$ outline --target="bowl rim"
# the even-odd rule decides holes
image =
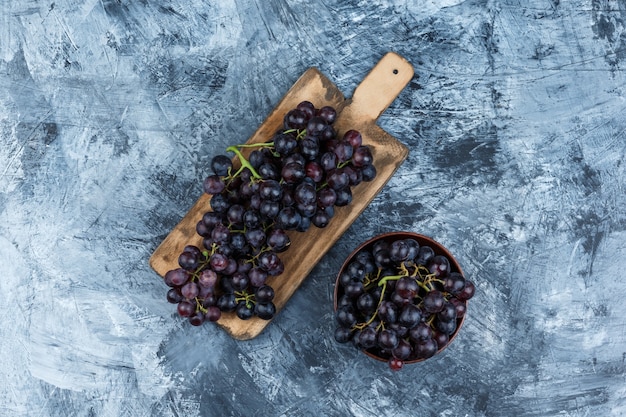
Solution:
[[[465,275],[459,262],[445,246],[431,237],[423,234],[409,231],[392,231],[382,233],[374,236],[361,243],[346,257],[337,274],[333,294],[333,304],[334,312],[336,312],[338,307],[339,283],[340,277],[352,259],[362,250],[380,240],[389,240],[393,241],[408,238],[416,239],[421,247],[423,242],[428,242],[428,245],[432,247],[436,254],[445,255],[449,260],[451,267],[451,272],[458,272],[464,276]],[[457,319],[457,325],[455,330],[449,337],[448,343],[442,347],[438,349],[434,356],[439,354],[447,347],[451,344],[458,334],[465,320],[466,315]],[[388,362],[388,359],[379,356],[365,349],[358,349],[369,357],[382,362]],[[404,361],[404,364],[410,364],[422,362],[430,358],[418,358],[410,360]],[[466,308],[469,304],[469,300],[465,300]]]

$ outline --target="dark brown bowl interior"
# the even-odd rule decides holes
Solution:
[[[378,235],[364,242],[355,249],[347,258],[342,265],[336,278],[334,293],[334,310],[337,311],[338,301],[341,296],[341,286],[339,282],[339,278],[345,269],[350,263],[357,253],[374,245],[374,243],[381,240],[385,240],[390,243],[397,240],[410,238],[414,239],[422,246],[428,245],[433,249],[436,255],[445,255],[449,260],[451,268],[451,272],[458,272],[464,274],[457,260],[444,246],[432,239],[424,235],[416,233],[403,231],[401,232],[390,232]],[[457,326],[455,331],[449,336],[449,340],[447,344],[437,351],[437,355],[448,346],[454,339],[462,326],[465,316],[457,319]],[[383,358],[368,350],[361,350],[368,356],[377,360],[386,362],[388,358]],[[405,364],[421,362],[426,359],[421,358],[411,360],[406,360]]]

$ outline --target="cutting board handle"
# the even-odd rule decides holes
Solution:
[[[376,64],[368,74],[356,88],[350,101],[349,107],[349,111],[358,113],[362,118],[366,118],[373,121],[377,120],[411,80],[414,74],[414,70],[411,64],[405,59],[399,55],[393,52],[389,52]]]

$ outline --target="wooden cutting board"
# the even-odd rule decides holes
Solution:
[[[285,266],[284,273],[267,281],[275,290],[274,302],[278,313],[308,275],[313,268],[381,190],[408,155],[408,148],[376,125],[376,121],[410,81],[414,73],[410,63],[397,54],[390,52],[384,56],[355,89],[352,98],[346,99],[338,88],[316,68],[310,68],[298,79],[247,143],[256,143],[268,141],[282,125],[284,115],[302,101],[308,100],[318,108],[327,105],[335,107],[338,113],[335,125],[339,135],[350,129],[355,129],[361,132],[364,144],[371,147],[377,174],[376,178],[368,183],[362,183],[353,188],[353,201],[349,206],[336,208],[334,217],[326,228],[320,229],[313,226],[306,232],[290,232],[291,244],[287,251],[279,254]],[[202,248],[202,238],[196,234],[195,227],[205,212],[210,210],[209,195],[203,194],[178,224],[157,248],[150,258],[150,266],[162,277],[170,270],[178,267],[177,260],[185,245],[192,244]],[[233,313],[224,313],[217,323],[236,339],[246,340],[258,336],[270,322],[255,317],[245,321],[241,320]]]

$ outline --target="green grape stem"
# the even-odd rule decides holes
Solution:
[[[370,318],[366,322],[362,323],[358,323],[352,327],[355,329],[357,329],[361,330],[369,325],[373,322],[375,318],[378,314],[378,308],[377,308]],[[386,286],[386,281],[382,283],[382,289],[381,294],[378,301],[378,306],[380,305],[384,298],[385,291],[387,287]]]
[[[245,291],[236,291],[235,294],[237,296],[235,299],[237,302],[244,301],[246,302],[246,307],[250,308],[255,304],[256,304],[255,296],[254,294],[250,294]]]
[[[262,178],[249,162],[243,155],[239,149],[239,147],[250,147],[245,145],[240,145],[238,146],[230,146],[225,150],[235,153],[241,163],[241,167],[232,175],[233,178],[238,176],[245,168],[249,169],[253,177],[257,179],[262,179]],[[257,144],[260,146],[266,144]],[[273,142],[272,145],[273,147]]]
[[[205,314],[209,311],[208,310],[202,306],[202,304],[199,299],[198,297],[195,298],[196,306],[196,312],[199,311]]]

